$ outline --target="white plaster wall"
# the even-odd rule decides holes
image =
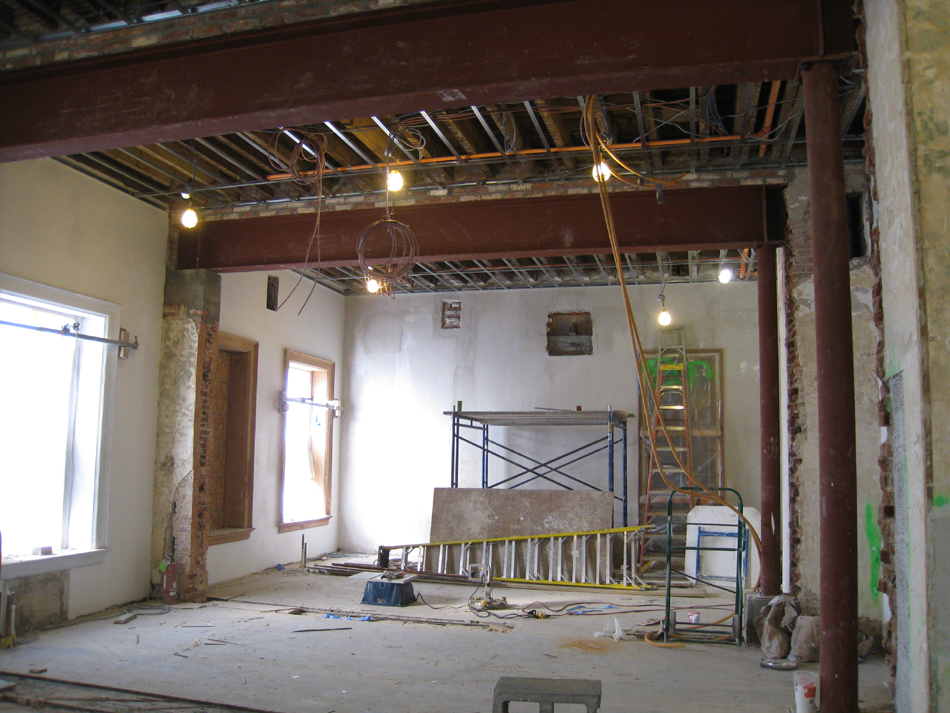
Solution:
[[[594,287],[434,295],[347,298],[345,360],[348,365],[343,394],[348,409],[343,422],[343,445],[347,458],[343,464],[341,544],[371,550],[378,545],[427,541],[433,488],[450,485],[451,418],[442,414],[460,400],[464,410],[532,410],[536,407],[595,410],[610,407],[636,415],[638,395],[633,355],[619,289]],[[726,483],[739,488],[748,503],[759,504],[759,443],[757,299],[755,283],[668,285],[666,302],[675,322],[686,325],[688,348],[724,349]],[[549,357],[546,353],[546,321],[550,311],[590,310],[593,322],[593,355],[576,357]],[[631,287],[632,304],[646,349],[657,347],[658,286]],[[441,330],[440,314],[442,299],[462,300],[462,329]],[[630,450],[631,503],[635,503],[637,463],[636,420],[632,420]],[[461,486],[479,486],[476,461],[463,460]],[[526,445],[543,446],[546,438],[569,444],[573,436],[565,429],[552,436],[536,435]]]
[[[109,552],[102,564],[70,571],[68,614],[73,617],[146,596],[149,591],[149,557],[152,489],[158,394],[158,381],[167,227],[166,214],[53,161],[45,160],[0,164],[0,272],[120,304],[122,325],[141,344],[128,360],[117,361],[108,516]]]
[[[329,525],[301,531],[279,534],[281,453],[284,421],[276,409],[278,393],[283,387],[284,350],[290,349],[335,362],[335,394],[339,397],[347,369],[343,355],[344,298],[318,285],[301,314],[297,314],[313,284],[305,279],[283,308],[276,313],[265,308],[267,275],[280,276],[280,295],[283,300],[299,277],[288,270],[222,275],[220,330],[259,342],[253,502],[253,531],[248,540],[210,546],[207,560],[209,583],[214,584],[283,563],[299,560],[301,534],[305,536],[310,556],[337,549],[341,476],[340,465],[347,460],[340,447],[341,419],[335,421],[332,472],[332,516]],[[342,419],[350,417],[347,410]]]

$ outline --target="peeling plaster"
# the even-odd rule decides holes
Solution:
[[[188,315],[185,307],[165,308],[162,336],[162,354],[159,371],[160,393],[154,486],[151,566],[153,578],[157,578],[157,568],[170,547],[173,503],[180,485],[188,476],[193,474],[194,438],[193,424],[195,416],[198,338],[198,326]]]

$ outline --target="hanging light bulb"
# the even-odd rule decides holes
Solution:
[[[723,268],[720,272],[718,278],[719,282],[723,284],[730,282],[733,276],[733,270],[729,268]]]
[[[601,181],[608,181],[612,174],[611,171],[606,161],[603,161],[599,164],[595,165],[592,169],[592,176],[594,180]]]
[[[401,174],[397,171],[390,171],[387,176],[387,190],[392,191],[398,191],[404,187],[404,180]]]
[[[190,192],[186,191],[184,191],[180,194],[182,198],[186,200],[190,199]]]
[[[196,212],[190,207],[184,211],[181,217],[181,222],[184,227],[189,228],[194,228],[198,222],[198,217]]]
[[[374,278],[367,279],[366,285],[367,291],[372,294],[378,293],[381,287],[379,281]]]

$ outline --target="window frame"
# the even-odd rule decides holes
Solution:
[[[254,340],[220,331],[217,336],[216,351],[246,355],[248,372],[247,381],[246,409],[235,415],[238,423],[232,423],[231,403],[229,403],[229,410],[226,428],[229,437],[232,428],[239,430],[244,446],[241,458],[244,465],[243,482],[241,486],[240,498],[243,502],[243,521],[241,525],[221,528],[209,531],[208,544],[211,546],[249,539],[253,529],[253,498],[258,367],[259,343]],[[232,482],[230,470],[226,464],[225,471],[221,476],[225,482],[225,488]],[[229,402],[232,396],[229,390]]]
[[[117,347],[104,346],[100,377],[98,438],[94,468],[78,476],[92,479],[93,494],[90,505],[91,528],[89,545],[56,551],[51,555],[5,557],[4,572],[7,576],[24,576],[101,563],[108,548],[108,519],[111,478],[111,462],[117,364]],[[117,304],[0,272],[0,295],[10,295],[49,306],[53,310],[77,310],[105,319],[105,338],[119,340],[121,311]],[[64,481],[71,477],[74,483],[66,483],[67,489],[74,488],[77,475],[74,471],[71,476],[64,472]],[[64,517],[64,524],[68,523],[68,518]]]
[[[279,494],[280,498],[278,525],[278,533],[280,534],[327,525],[332,517],[332,489],[333,423],[336,414],[328,408],[328,413],[326,433],[324,464],[324,484],[325,516],[301,521],[284,522],[283,502],[286,473],[286,443],[287,411],[283,413],[282,422],[280,486]],[[284,357],[283,378],[283,387],[286,394],[288,386],[288,373],[292,363],[300,364],[310,367],[315,371],[322,371],[326,373],[327,386],[326,401],[334,400],[335,362],[292,350],[286,348]]]

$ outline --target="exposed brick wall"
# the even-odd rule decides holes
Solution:
[[[190,556],[184,577],[179,569],[179,597],[185,601],[202,602],[206,600],[208,586],[207,555],[211,526],[211,499],[210,484],[213,459],[209,457],[212,443],[212,400],[213,378],[218,351],[217,346],[218,323],[209,321],[206,313],[193,312],[192,316],[197,321],[199,328],[197,391],[195,435],[194,479],[192,491],[190,541]]]
[[[784,254],[786,282],[785,289],[786,336],[788,369],[789,491],[790,508],[789,513],[791,578],[792,593],[800,597],[802,593],[800,561],[802,561],[801,538],[803,525],[801,509],[796,506],[802,494],[802,440],[807,427],[805,419],[804,374],[799,352],[800,346],[796,317],[798,307],[795,290],[796,286],[812,278],[811,232],[807,228],[807,216],[797,225],[790,219],[786,235],[786,244]]]
[[[114,30],[96,31],[76,37],[43,41],[21,46],[12,46],[0,52],[0,71],[19,69],[124,52],[167,44],[190,41],[236,33],[260,30],[376,10],[428,3],[434,0],[271,0],[183,16],[162,21],[124,27]]]
[[[207,456],[208,460],[207,481],[209,529],[216,530],[225,527],[225,489],[226,439],[230,369],[230,356],[228,352],[219,351],[213,367],[209,396],[211,443]]]

